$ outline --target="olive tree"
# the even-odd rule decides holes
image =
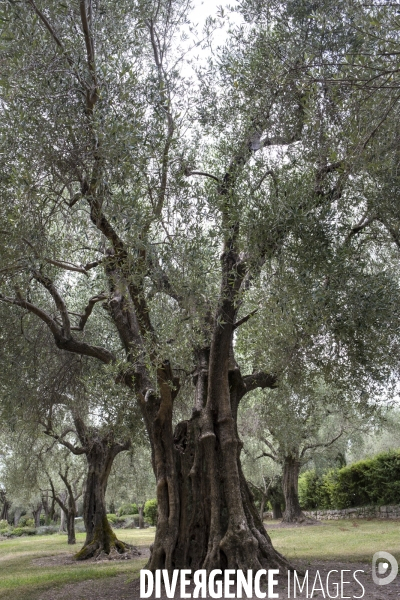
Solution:
[[[126,386],[139,406],[150,444],[158,498],[158,526],[148,568],[235,568],[256,570],[262,566],[288,568],[288,562],[274,549],[256,509],[241,468],[237,416],[240,401],[250,390],[275,387],[280,374],[240,364],[235,357],[235,344],[257,308],[247,301],[250,289],[268,273],[268,266],[288,241],[303,235],[314,244],[314,227],[322,215],[348,229],[353,199],[346,191],[363,156],[365,136],[371,136],[381,122],[375,114],[360,138],[355,116],[364,97],[334,82],[342,58],[360,50],[359,38],[346,35],[345,14],[326,2],[311,23],[307,3],[293,2],[257,5],[256,15],[251,3],[241,4],[242,24],[231,29],[229,42],[205,63],[183,68],[196,49],[187,43],[188,4],[181,1],[96,2],[81,0],[71,5],[30,0],[3,5],[6,61],[1,100],[1,300],[22,315],[27,312],[41,321],[59,350],[100,363],[115,382]],[[192,377],[193,414],[173,427],[174,403]],[[89,452],[86,429],[75,423],[80,443],[73,451]],[[217,22],[206,22],[205,43],[210,43],[210,32]],[[338,59],[326,67],[325,55]],[[314,61],[309,63],[310,38]],[[109,550],[103,541],[96,550]]]

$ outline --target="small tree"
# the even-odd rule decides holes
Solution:
[[[82,473],[78,473],[78,475],[74,477],[69,475],[70,465],[67,465],[62,472],[61,469],[58,474],[60,478],[65,486],[65,490],[57,493],[51,476],[47,473],[52,493],[52,498],[60,507],[65,516],[67,528],[68,544],[72,545],[76,543],[75,530],[75,519],[77,515],[77,500],[81,497],[83,492],[82,485]]]

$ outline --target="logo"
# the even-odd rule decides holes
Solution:
[[[389,584],[393,582],[396,577],[398,573],[398,564],[394,556],[387,552],[381,551],[374,554],[372,564],[372,576],[374,583],[381,586]],[[389,572],[386,576],[382,577],[384,575]],[[390,572],[389,567],[391,567]]]

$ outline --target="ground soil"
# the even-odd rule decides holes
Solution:
[[[85,560],[85,564],[91,563],[108,562],[111,560],[127,560],[148,558],[150,554],[149,548],[142,548],[138,549],[134,548],[131,552],[127,552],[123,554],[115,555],[111,559],[104,553],[96,558],[93,558]],[[61,553],[56,555],[32,560],[32,565],[40,567],[56,567],[62,565],[77,565],[76,561],[70,553]]]
[[[328,572],[336,569],[339,573],[339,581],[341,571],[349,571],[344,574],[344,580],[353,582],[346,584],[342,595],[339,587],[339,596],[335,596],[336,592],[332,587],[329,591],[332,597],[343,598],[362,598],[366,600],[390,600],[400,597],[400,576],[391,584],[384,586],[378,586],[372,581],[371,563],[349,563],[333,561],[311,561],[306,563],[299,561],[294,565],[299,572],[308,570],[309,584],[309,594],[297,592],[296,597],[300,600],[313,597],[318,599],[329,598],[326,587],[326,577]],[[66,585],[60,588],[40,593],[38,600],[140,600],[139,580],[131,581],[130,577],[125,574],[106,579],[90,580]],[[279,586],[273,590],[278,593],[281,599],[293,598],[293,583],[289,597],[286,576],[282,575],[278,578]],[[36,560],[34,564],[46,566],[64,564],[70,562],[66,556],[60,556]],[[311,591],[317,569],[324,586],[324,593],[320,590],[311,595]],[[364,595],[361,586],[355,582],[352,575],[357,570],[363,570],[365,573],[358,573],[357,577],[365,589]],[[337,574],[333,573],[331,577],[331,582],[336,581]],[[144,551],[140,558],[148,556],[148,551]],[[179,592],[174,599],[180,598]],[[166,600],[164,593],[161,600]]]

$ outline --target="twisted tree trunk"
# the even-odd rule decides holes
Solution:
[[[290,455],[285,457],[283,467],[283,490],[285,502],[285,509],[283,513],[283,522],[292,523],[296,522],[301,523],[307,521],[308,519],[301,510],[298,493],[298,483],[299,473],[301,465],[297,455]]]
[[[109,438],[95,439],[86,455],[88,467],[84,496],[83,515],[86,531],[86,539],[83,547],[75,556],[75,560],[83,560],[100,555],[103,551],[106,555],[120,554],[125,552],[133,547],[118,540],[107,519],[105,496],[109,474],[115,457],[119,452],[120,445],[112,443]],[[67,525],[69,516],[67,513]]]
[[[159,413],[152,439],[154,468],[157,480],[158,524],[151,557],[147,566],[150,570],[188,568],[193,569],[249,569],[274,568],[287,569],[290,565],[273,547],[254,504],[253,497],[243,475],[240,463],[241,444],[236,429],[236,415],[238,402],[245,391],[242,379],[237,369],[231,370],[229,378],[227,412],[223,413],[215,409],[216,405],[209,401],[209,371],[200,365],[196,377],[196,403],[191,419],[179,423],[172,434],[171,418],[160,419]]]

